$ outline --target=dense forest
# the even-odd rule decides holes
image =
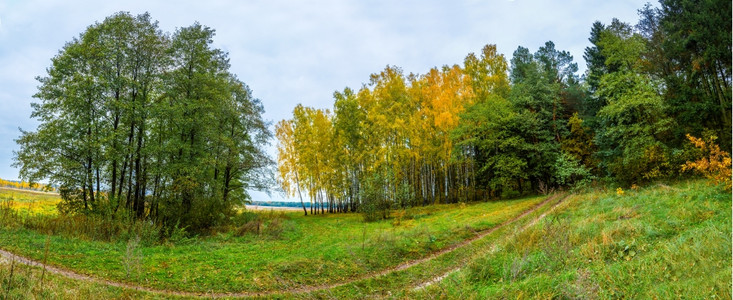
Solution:
[[[171,35],[162,32],[148,14],[133,16],[128,13],[118,13],[90,26],[78,37],[67,43],[53,59],[46,76],[41,77],[32,116],[42,122],[36,132],[22,132],[15,158],[21,177],[32,182],[45,179],[60,189],[63,211],[114,215],[119,211],[129,211],[139,218],[148,218],[173,226],[201,228],[217,224],[234,213],[234,208],[248,199],[247,189],[264,188],[272,178],[267,175],[272,162],[263,149],[272,135],[261,117],[264,107],[246,85],[229,72],[228,54],[211,47],[214,30],[199,24],[181,28]]]
[[[296,106],[292,118],[277,123],[279,181],[287,194],[312,203],[310,213],[362,211],[369,220],[387,217],[389,208],[508,197],[585,185],[593,181],[614,182],[626,186],[685,175],[682,165],[701,157],[700,143],[731,151],[731,1],[713,1],[661,0],[658,9],[648,4],[638,11],[640,19],[635,26],[615,19],[609,23],[595,22],[590,28],[590,45],[583,54],[588,70],[580,77],[571,53],[559,50],[551,40],[535,51],[519,46],[509,60],[497,51],[495,45],[487,45],[477,54],[469,53],[462,64],[431,69],[425,74],[404,74],[400,67],[390,66],[375,74],[358,90],[348,88],[334,93],[333,110]]]

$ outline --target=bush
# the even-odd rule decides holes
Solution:
[[[702,151],[702,157],[695,161],[689,161],[682,165],[682,171],[694,170],[701,174],[707,178],[712,180],[717,184],[722,184],[727,190],[731,190],[731,158],[729,153],[721,150],[715,142],[716,137],[712,136],[705,140],[687,134],[690,143]]]
[[[578,161],[578,159],[563,151],[558,157],[554,165],[554,170],[553,179],[556,184],[560,186],[571,186],[581,181],[591,179],[592,175],[588,169]]]
[[[285,231],[292,229],[284,225],[289,218],[284,212],[277,212],[271,211],[265,214],[245,211],[235,217],[233,225],[235,225],[234,234],[237,236],[243,236],[247,234],[265,235],[274,238],[280,238]]]
[[[513,189],[503,189],[501,193],[501,198],[504,199],[510,199],[517,198],[521,195],[520,192]]]
[[[363,216],[365,222],[371,222],[388,218],[390,213],[391,206],[391,202],[388,198],[385,187],[386,183],[380,174],[375,174],[366,180],[364,185],[360,191],[361,203],[359,207],[359,211]]]

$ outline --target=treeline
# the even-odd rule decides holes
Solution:
[[[252,201],[247,205],[251,205],[267,207],[280,207],[297,208],[301,208],[301,204],[297,202],[287,201],[258,201],[254,200],[256,201]],[[309,208],[311,203],[305,203],[303,204],[307,207],[305,208]]]
[[[686,134],[716,140],[724,150],[731,148],[731,4],[727,0],[701,3],[694,1],[662,0],[658,9],[648,5],[639,10],[640,20],[635,26],[614,19],[610,24],[593,23],[584,57],[589,70],[581,77],[570,53],[556,49],[554,43],[548,42],[534,52],[520,46],[509,61],[489,44],[478,55],[469,54],[461,65],[434,68],[424,75],[405,74],[397,67],[389,66],[372,77],[358,92],[348,88],[334,94],[333,110],[298,106],[293,110],[293,118],[277,123],[279,181],[288,195],[313,203],[310,213],[361,211],[371,218],[385,217],[388,208],[515,196],[524,193],[543,192],[596,179],[612,180],[622,184],[640,183],[680,175],[682,165],[699,157],[700,153],[685,139]]]
[[[36,131],[24,131],[17,141],[21,149],[15,153],[15,165],[20,168],[21,177],[32,182],[44,179],[59,187],[64,210],[113,214],[121,210],[164,224],[195,229],[215,225],[234,213],[233,207],[248,200],[246,189],[261,188],[267,184],[267,171],[271,161],[263,150],[271,134],[261,116],[264,110],[260,101],[252,96],[251,90],[231,73],[227,53],[211,46],[215,30],[196,23],[170,34],[162,32],[148,14],[133,16],[128,13],[118,13],[88,27],[79,37],[67,43],[53,59],[46,76],[41,77],[32,116],[42,122]]]
[[[0,179],[0,187],[6,187],[20,189],[42,191],[53,192],[57,190],[52,186],[47,185],[38,183],[33,183],[22,181],[16,181]]]

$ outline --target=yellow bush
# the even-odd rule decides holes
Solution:
[[[714,143],[716,136],[711,136],[707,141],[687,134],[687,137],[694,146],[702,151],[703,157],[693,162],[687,161],[682,167],[682,171],[694,170],[700,173],[707,178],[711,179],[717,184],[723,184],[727,190],[731,190],[731,158],[730,153],[721,150],[718,145]]]

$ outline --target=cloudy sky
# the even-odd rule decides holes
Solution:
[[[69,41],[91,24],[119,11],[128,11],[134,14],[149,12],[163,31],[172,32],[197,21],[216,30],[214,46],[229,52],[231,71],[250,86],[256,96],[263,101],[266,111],[265,118],[274,122],[288,117],[297,103],[320,108],[331,107],[333,92],[348,86],[357,89],[373,74],[390,65],[400,66],[406,73],[424,73],[434,66],[460,64],[469,52],[478,52],[486,44],[494,44],[509,60],[513,51],[521,45],[533,51],[551,39],[558,49],[571,51],[582,72],[585,68],[582,50],[590,44],[587,40],[591,24],[597,20],[608,24],[614,16],[625,22],[636,23],[638,10],[647,1],[631,0],[609,1],[553,0],[381,1],[319,0],[299,3],[295,1],[221,1],[215,0],[175,1],[129,0],[125,1],[25,0],[2,0],[0,4],[0,178],[16,180],[19,171],[11,167],[13,150],[18,148],[13,140],[19,136],[18,127],[32,131],[38,123],[30,118],[32,97],[37,87],[36,76],[44,75],[52,57]],[[256,200],[267,200],[263,194],[256,194]]]

